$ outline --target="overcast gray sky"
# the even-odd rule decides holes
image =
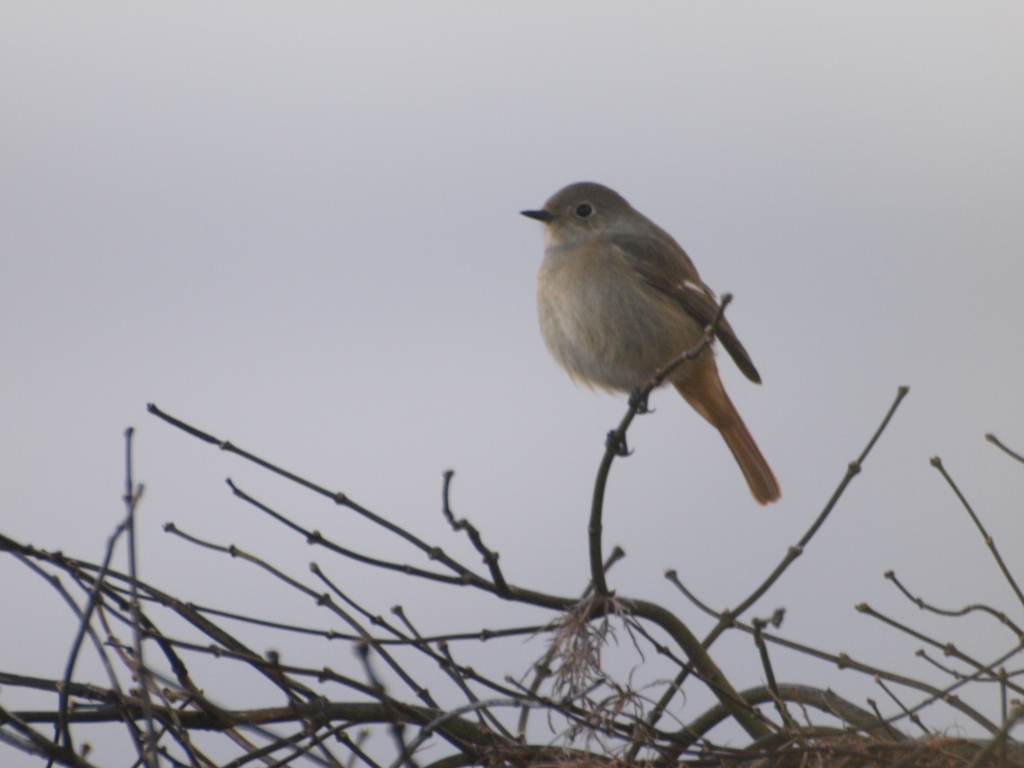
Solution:
[[[311,497],[146,415],[147,402],[350,496],[475,564],[478,558],[447,529],[439,513],[442,471],[454,467],[453,502],[499,551],[511,581],[572,595],[587,583],[586,516],[604,435],[625,412],[625,399],[575,387],[546,353],[535,320],[534,279],[542,254],[541,225],[518,216],[569,182],[591,179],[611,186],[681,242],[712,289],[735,294],[728,316],[765,380],[754,387],[722,356],[723,381],[782,484],[783,500],[763,510],[753,502],[722,439],[672,392],[659,392],[629,436],[635,455],[612,468],[604,540],[627,549],[610,586],[672,607],[702,635],[709,625],[661,577],[669,566],[712,607],[735,605],[803,534],[904,383],[910,395],[829,522],[761,606],[787,606],[786,636],[942,683],[909,641],[852,610],[862,600],[990,660],[1013,643],[990,622],[928,622],[881,577],[891,567],[915,589],[948,608],[983,600],[1020,617],[1021,611],[966,515],[927,459],[940,454],[1020,577],[1024,577],[1023,468],[983,440],[987,431],[1024,450],[1024,6],[1018,3],[161,3],[2,3],[0,22],[0,530],[14,538],[95,561],[122,513],[122,429],[136,426],[136,472],[147,488],[140,510],[141,576],[185,599],[325,626],[329,620],[245,567],[161,533],[163,522],[259,553],[300,577],[313,556],[376,612],[402,601],[427,632],[545,620],[547,615],[375,574],[323,556],[229,496],[225,476],[304,523],[380,554],[420,564],[417,554]],[[59,598],[12,558],[0,558],[0,670],[58,678],[75,628]],[[779,678],[831,687],[857,702],[883,694],[853,673],[779,653]],[[763,675],[748,638],[721,641],[714,656],[738,688],[759,684]],[[514,642],[501,671],[519,674],[540,646]],[[951,710],[932,707],[922,716],[931,726],[972,728]],[[342,669],[347,648],[310,648]],[[676,713],[688,720],[707,703],[697,694]],[[4,765],[37,765],[0,745]],[[974,702],[994,718],[996,693]],[[289,647],[254,636],[255,648]],[[0,705],[22,706],[8,687]]]

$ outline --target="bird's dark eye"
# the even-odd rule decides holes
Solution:
[[[587,203],[583,203],[576,207],[575,211],[577,216],[581,218],[587,218],[593,213],[593,209],[591,205]]]

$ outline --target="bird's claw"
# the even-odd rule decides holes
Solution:
[[[636,388],[630,393],[629,402],[629,406],[638,414],[643,414],[652,413],[653,409],[648,409],[648,401],[649,393],[645,393],[641,388]]]
[[[606,449],[614,453],[615,455],[624,457],[628,456],[632,453],[629,449],[624,435],[619,436],[616,430],[612,430],[607,433],[605,445]]]

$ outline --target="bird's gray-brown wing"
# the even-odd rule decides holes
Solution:
[[[662,237],[657,237],[617,234],[612,236],[612,241],[626,256],[631,266],[649,285],[673,298],[702,326],[710,325],[718,310],[718,303],[713,292],[702,283],[695,268],[683,249],[667,233]],[[746,377],[757,384],[761,379],[747,352],[737,337],[727,320],[724,316],[718,326],[716,335],[726,350]]]

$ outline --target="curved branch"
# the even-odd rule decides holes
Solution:
[[[884,578],[891,581],[905,597],[920,608],[938,615],[950,617],[959,617],[975,611],[982,611],[992,616],[1011,629],[1020,642],[1024,642],[1024,631],[1012,621],[1004,613],[984,604],[972,604],[958,610],[943,609],[929,604],[921,597],[912,595],[908,589],[899,581],[893,570],[888,570],[883,574]]]
[[[731,294],[725,294],[712,321],[705,329],[700,342],[693,348],[682,353],[654,373],[650,379],[630,395],[629,408],[617,428],[606,436],[605,451],[595,480],[590,519],[588,527],[590,565],[595,593],[606,597],[609,593],[604,573],[601,541],[603,504],[607,479],[614,457],[628,455],[626,444],[626,433],[634,417],[638,414],[647,412],[647,399],[652,390],[661,385],[672,372],[685,362],[696,358],[711,345],[726,308],[732,299]]]
[[[780,699],[814,707],[843,721],[867,733],[891,740],[894,733],[899,734],[898,742],[906,742],[910,739],[887,727],[885,722],[873,714],[843,699],[831,691],[797,684],[782,684],[777,686]],[[687,747],[732,714],[721,703],[706,711],[681,730],[678,735],[682,746]],[[738,695],[749,705],[773,702],[773,692],[766,686],[759,686],[741,691]]]
[[[633,615],[645,618],[657,624],[669,634],[686,654],[700,679],[709,686],[727,712],[735,718],[752,739],[758,739],[771,733],[770,729],[735,690],[711,658],[702,644],[676,616],[666,609],[656,604],[641,600],[620,599],[619,600]]]
[[[456,520],[450,506],[450,499],[449,495],[451,480],[454,475],[454,470],[446,470],[443,475],[443,501],[442,514],[454,531],[465,531],[473,545],[482,556],[484,562],[488,567],[498,594],[503,597],[508,597],[508,588],[498,562],[500,554],[491,550],[485,545],[477,528],[465,518]]]

